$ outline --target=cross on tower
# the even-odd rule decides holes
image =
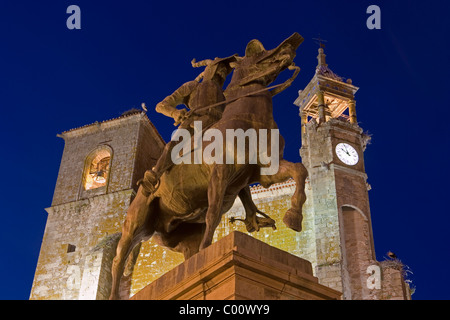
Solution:
[[[320,37],[320,33],[318,37],[319,38],[314,38],[312,39],[316,41],[313,41],[321,47],[319,48],[325,48],[325,44],[324,43],[328,42]]]

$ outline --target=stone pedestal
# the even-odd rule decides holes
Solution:
[[[318,279],[313,276],[311,263],[305,260],[269,245],[240,232],[233,232],[192,257],[165,274],[134,295],[130,300],[205,300],[309,300],[340,299],[341,293],[318,283]]]

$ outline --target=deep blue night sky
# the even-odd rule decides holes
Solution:
[[[414,272],[410,277],[417,289],[412,299],[450,299],[448,268],[450,261],[448,190],[450,149],[448,87],[450,55],[448,42],[450,3],[446,1],[282,1],[134,1],[40,1],[2,0],[0,4],[0,97],[1,119],[0,134],[2,181],[0,185],[1,214],[0,237],[0,299],[28,299],[36,266],[47,215],[44,209],[51,204],[64,144],[55,134],[80,126],[117,117],[123,112],[146,102],[149,117],[167,142],[173,129],[172,120],[155,112],[154,106],[183,83],[195,78],[200,71],[191,67],[190,60],[229,56],[235,53],[243,55],[248,40],[257,38],[270,50],[294,32],[298,32],[306,39],[297,51],[296,64],[303,69],[291,87],[274,98],[275,118],[286,141],[285,159],[300,162],[298,151],[301,145],[299,109],[293,105],[298,90],[304,88],[314,74],[318,46],[312,39],[319,35],[328,41],[325,50],[329,67],[340,76],[351,79],[360,89],[356,94],[358,121],[373,137],[365,153],[366,169],[372,189],[369,193],[377,260],[382,261],[390,249]],[[372,3],[381,7],[381,30],[368,30],[366,9]],[[74,3],[81,8],[81,30],[68,30],[66,8]]]

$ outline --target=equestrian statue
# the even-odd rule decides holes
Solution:
[[[251,40],[247,45],[244,56],[233,55],[225,58],[208,59],[198,62],[192,60],[192,67],[206,67],[195,80],[186,83],[155,106],[157,111],[174,119],[179,131],[190,132],[194,140],[196,123],[201,123],[203,132],[221,133],[225,137],[230,129],[256,132],[257,141],[263,141],[277,149],[270,151],[270,163],[257,157],[252,162],[251,145],[247,136],[245,146],[230,145],[223,141],[223,159],[228,161],[202,162],[174,163],[173,155],[181,156],[175,139],[167,143],[155,166],[146,172],[140,181],[138,191],[127,212],[112,267],[112,285],[110,299],[119,299],[119,286],[127,261],[135,247],[152,237],[158,244],[180,253],[187,259],[212,243],[214,233],[223,215],[231,208],[237,197],[241,199],[246,215],[244,222],[249,233],[264,227],[275,227],[275,221],[264,213],[258,210],[251,197],[249,185],[259,182],[264,188],[294,178],[296,189],[291,199],[291,208],[284,214],[283,221],[290,229],[300,232],[302,227],[302,207],[306,199],[304,188],[307,171],[301,163],[293,163],[283,159],[284,140],[280,135],[270,134],[279,129],[273,118],[272,97],[289,87],[300,70],[293,62],[298,47],[304,40],[297,32],[273,49],[267,51],[259,40]],[[286,70],[295,71],[285,83],[270,86],[281,72]],[[217,141],[204,139],[199,151],[204,151]],[[188,152],[183,148],[183,157],[195,157],[193,148]],[[238,158],[238,148],[245,151],[244,161]],[[232,72],[232,77],[225,90],[223,88],[226,78]],[[185,105],[188,109],[176,109],[180,105]]]

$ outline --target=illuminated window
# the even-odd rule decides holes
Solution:
[[[84,189],[88,190],[106,186],[109,174],[110,163],[111,159],[111,153],[109,148],[103,147],[96,150],[89,155],[87,159],[84,177]]]

